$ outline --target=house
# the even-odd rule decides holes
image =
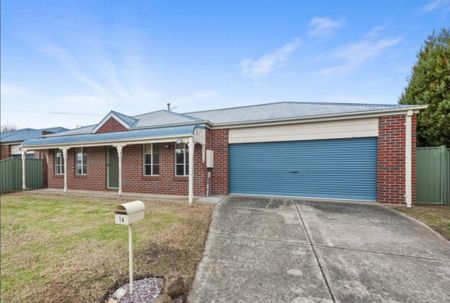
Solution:
[[[26,140],[22,145],[24,151],[44,151],[48,164],[48,187],[67,191],[72,189],[100,191],[115,190],[120,194],[124,192],[187,195],[190,203],[195,196],[237,194],[256,195],[281,195],[320,199],[371,201],[413,204],[415,199],[416,115],[425,106],[333,103],[281,102],[276,103],[183,113],[164,110],[131,116],[112,111],[97,124],[50,135],[44,138]]]
[[[0,133],[0,147],[1,151],[0,156],[0,160],[2,160],[11,157],[21,157],[21,152],[19,149],[21,143],[26,140],[31,139],[39,138],[44,136],[48,134],[56,133],[64,131],[67,131],[67,129],[62,127],[51,127],[53,128],[37,129],[27,128],[16,130],[4,132]],[[29,151],[27,154],[27,157],[34,157],[33,151]]]

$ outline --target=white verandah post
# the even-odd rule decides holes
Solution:
[[[67,182],[67,169],[68,169],[67,165],[67,161],[68,149],[70,148],[65,147],[63,148],[61,148],[63,157],[64,167],[64,193],[67,193],[68,189]]]
[[[26,151],[24,150],[21,151],[22,163],[22,190],[26,190]]]
[[[115,145],[116,149],[117,149],[118,159],[118,194],[121,195],[122,193],[122,150],[125,145]]]
[[[188,145],[189,155],[189,180],[188,184],[189,190],[189,204],[192,204],[194,196],[194,146],[194,142],[193,137],[189,137]]]

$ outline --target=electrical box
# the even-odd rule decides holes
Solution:
[[[123,225],[129,225],[144,218],[145,206],[142,201],[131,201],[133,202],[124,203],[116,206],[115,213],[115,223]]]
[[[214,151],[212,150],[206,150],[206,167],[209,168],[214,168]]]

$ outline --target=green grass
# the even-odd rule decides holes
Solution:
[[[426,224],[439,233],[448,240],[450,240],[450,206],[424,205],[416,205],[411,208],[401,207],[396,207],[395,209],[412,217]]]
[[[26,194],[1,195],[1,302],[100,302],[107,293],[127,280],[127,227],[119,225],[115,225],[113,211],[116,204],[123,201],[117,199],[103,200],[99,198],[83,198],[67,196],[50,196]],[[146,205],[146,218],[134,225],[135,265],[136,278],[150,276],[163,276],[177,272],[184,276],[189,283],[192,281],[196,267],[201,258],[212,211],[212,206],[197,204],[190,206],[182,203],[155,201],[143,201]]]

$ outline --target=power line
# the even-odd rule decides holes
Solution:
[[[64,115],[78,115],[97,116],[104,116],[103,114],[85,113],[80,113],[62,112],[55,112],[43,111],[25,110],[6,109],[2,109],[2,111],[18,112],[37,113],[51,114]]]

